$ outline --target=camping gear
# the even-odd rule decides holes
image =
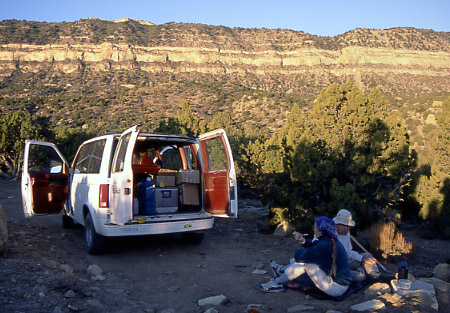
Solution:
[[[139,210],[140,214],[145,215],[156,214],[155,191],[155,185],[150,176],[142,179],[139,183],[138,187],[139,197]]]

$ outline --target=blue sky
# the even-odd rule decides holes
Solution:
[[[147,21],[157,24],[172,22],[197,23],[212,25],[221,25],[230,27],[259,28],[274,28],[291,29],[322,36],[333,36],[357,28],[366,28],[383,29],[395,27],[410,27],[432,29],[438,31],[450,32],[450,1],[446,0],[358,0],[278,0],[270,1],[266,0],[254,1],[223,0],[219,1],[211,0],[176,0],[120,0],[79,0],[75,1],[53,0],[0,0],[0,20],[13,19],[35,21],[58,22],[65,21],[70,22],[85,18],[94,17],[109,20],[128,18]]]

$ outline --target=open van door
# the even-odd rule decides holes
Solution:
[[[230,145],[224,129],[218,129],[199,136],[202,158],[203,196],[205,211],[214,216],[229,217],[237,217],[238,209],[237,188],[235,168]]]
[[[59,214],[63,209],[69,194],[68,192],[69,176],[69,166],[64,157],[54,144],[46,142],[26,140],[25,144],[23,168],[21,183],[22,199],[25,217],[30,217],[36,215],[44,215]]]
[[[117,146],[113,163],[111,174],[111,203],[110,208],[111,218],[111,222],[118,225],[123,225],[127,222],[132,219],[133,197],[133,182],[132,159],[133,150],[140,131],[137,125],[126,130],[122,133]]]

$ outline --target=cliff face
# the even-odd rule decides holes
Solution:
[[[128,20],[116,23],[96,20],[83,20],[75,23],[53,24],[40,23],[15,25],[16,21],[2,21],[0,27],[0,76],[9,76],[16,68],[24,72],[36,72],[48,66],[61,73],[71,73],[83,67],[93,71],[130,70],[138,68],[143,72],[198,73],[218,75],[252,75],[264,80],[268,77],[277,77],[280,81],[304,77],[320,76],[325,83],[340,79],[354,79],[362,88],[371,87],[368,82],[375,79],[379,88],[388,85],[388,81],[397,80],[399,76],[417,77],[421,85],[429,81],[428,89],[450,89],[450,37],[448,33],[402,28],[381,31],[375,30],[356,30],[333,38],[312,36],[304,33],[287,30],[243,29],[184,24],[148,25]],[[4,34],[14,28],[16,33],[24,27],[44,30],[36,31],[35,38],[31,38]],[[43,40],[43,33],[52,33]]]
[[[256,51],[228,50],[217,48],[189,47],[174,47],[162,46],[156,47],[134,46],[122,44],[102,43],[97,45],[88,44],[70,45],[54,45],[6,44],[0,45],[0,70],[2,75],[6,75],[17,66],[27,65],[26,70],[35,71],[40,67],[39,63],[52,63],[63,72],[69,73],[78,69],[80,61],[96,71],[107,71],[112,67],[126,69],[130,69],[134,66],[138,66],[145,71],[173,71],[177,72],[196,71],[203,73],[237,73],[244,74],[248,71],[258,75],[270,73],[289,74],[303,73],[313,71],[328,71],[338,76],[351,74],[356,72],[384,74],[388,73],[399,74],[408,73],[414,75],[439,76],[450,75],[450,52],[445,52],[402,50],[382,48],[347,47],[334,51],[312,48],[300,48],[290,51],[278,51],[274,50]]]

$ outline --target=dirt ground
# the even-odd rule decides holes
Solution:
[[[267,211],[262,208],[258,199],[241,197],[239,204],[239,219],[216,219],[214,228],[207,232],[202,244],[193,246],[184,243],[178,235],[164,236],[130,237],[110,241],[108,250],[103,255],[91,256],[83,250],[83,228],[62,229],[60,216],[25,219],[23,215],[19,181],[10,181],[0,178],[0,201],[7,215],[9,232],[9,251],[6,257],[0,257],[0,312],[177,312],[285,312],[299,305],[310,306],[309,311],[320,312],[334,311],[351,312],[350,306],[375,298],[368,296],[362,291],[339,302],[316,300],[295,289],[273,294],[261,292],[257,286],[272,277],[268,262],[272,257],[281,263],[288,262],[299,245],[291,238],[274,236],[260,231],[259,225],[265,223]],[[416,227],[410,225],[402,230],[407,241],[412,241],[417,250],[415,257],[408,260],[410,271],[417,277],[430,277],[435,266],[450,259],[449,241],[421,239]],[[399,306],[386,305],[386,312],[437,312],[406,302]],[[227,299],[223,304],[200,306],[198,301],[209,297],[223,295]],[[93,277],[87,270],[90,265],[96,265],[104,271],[102,275]],[[449,305],[445,297],[438,295],[440,312],[447,312]],[[389,270],[396,271],[399,264],[383,263]],[[267,273],[258,274],[256,270],[261,270]]]

